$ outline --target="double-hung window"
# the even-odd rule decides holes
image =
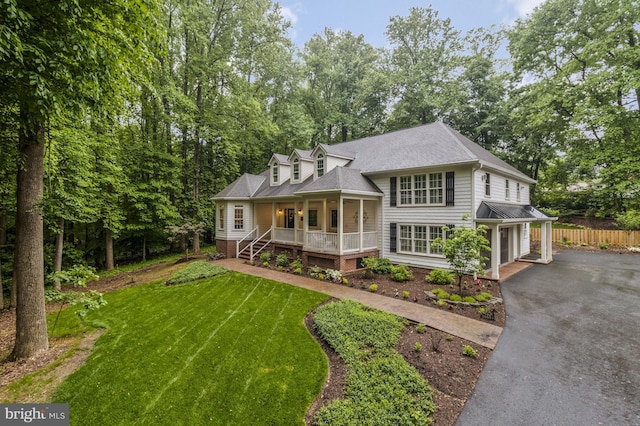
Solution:
[[[510,182],[507,178],[507,180],[505,180],[505,200],[510,200]]]
[[[485,185],[485,195],[486,197],[490,197],[491,193],[491,185],[490,180],[491,176],[490,173],[485,173],[484,179]]]
[[[234,212],[234,229],[236,230],[240,230],[244,229],[244,207],[241,205],[235,205]]]
[[[293,180],[294,182],[298,182],[300,179],[300,160],[297,158],[296,157],[293,161]]]
[[[277,184],[279,180],[279,166],[277,163],[272,166],[272,182],[275,184]]]
[[[325,172],[325,159],[324,155],[321,153],[317,155],[316,164],[316,170],[317,176],[318,178],[323,176]]]
[[[433,241],[438,238],[444,238],[442,226],[434,225],[415,225],[403,224],[399,226],[400,230],[399,235],[399,251],[405,253],[429,255],[437,255],[441,254],[441,249],[433,247]]]
[[[429,204],[443,204],[443,184],[442,173],[429,173]]]
[[[224,230],[224,225],[225,219],[224,217],[225,207],[224,205],[220,205],[218,210],[219,226],[219,230]]]
[[[519,202],[521,201],[521,187],[520,183],[516,183],[516,201]]]
[[[404,176],[400,176],[399,193],[399,197],[400,205],[440,205],[444,203],[443,196],[444,192],[443,173],[439,172],[435,173]]]

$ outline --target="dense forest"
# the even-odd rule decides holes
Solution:
[[[271,155],[325,143],[335,143],[439,120],[445,122],[539,181],[534,193],[535,203],[559,216],[615,217],[622,226],[640,228],[640,6],[639,1],[549,0],[509,28],[479,28],[463,34],[432,8],[412,8],[403,16],[390,17],[386,28],[387,48],[374,48],[360,35],[326,28],[299,48],[289,39],[289,23],[272,0],[85,0],[69,1],[5,0],[0,6],[0,267],[5,299],[15,282],[13,297],[32,307],[42,304],[38,291],[50,273],[79,263],[106,268],[167,249],[175,226],[202,226],[190,244],[195,251],[214,239],[212,196],[241,174],[263,172]],[[505,45],[510,59],[496,58]]]

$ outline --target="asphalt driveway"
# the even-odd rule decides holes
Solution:
[[[501,285],[507,313],[506,327],[456,425],[640,425],[640,256],[585,252],[566,250],[554,255],[554,262],[548,265],[536,265],[504,281]]]

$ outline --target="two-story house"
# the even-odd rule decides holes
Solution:
[[[305,264],[344,270],[356,269],[363,257],[374,255],[388,258],[394,262],[429,268],[448,268],[447,260],[432,243],[437,237],[446,238],[442,227],[487,225],[492,251],[486,254],[490,259],[487,266],[493,278],[499,278],[499,267],[530,254],[530,224],[540,222],[542,229],[541,251],[538,262],[551,262],[551,218],[529,204],[529,187],[535,181],[446,125],[440,122],[332,145],[320,144],[312,150],[295,150],[288,156],[274,153],[266,171],[259,175],[244,174],[214,197],[217,203],[216,244],[218,251],[229,257],[253,258],[268,246],[270,250],[288,250],[295,256],[301,256]],[[463,215],[471,215],[465,223]]]

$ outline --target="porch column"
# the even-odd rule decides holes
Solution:
[[[492,231],[491,240],[491,263],[492,279],[499,279],[499,269],[501,253],[499,227],[500,226],[496,224],[491,227]]]
[[[547,243],[547,222],[543,222],[541,223],[540,232],[540,238],[541,260],[546,263],[548,254],[547,252],[548,248]]]
[[[521,225],[517,224],[519,225],[515,225],[512,229],[513,230],[511,238],[512,238],[512,260],[517,260],[520,256],[520,239]]]
[[[552,262],[552,222],[543,222],[541,225],[541,260],[546,263]]]
[[[298,238],[299,223],[299,219],[300,215],[298,213],[299,209],[299,205],[298,201],[295,201],[294,204],[294,229],[293,227],[294,233],[294,243],[299,243]]]
[[[302,245],[303,243],[303,248],[307,245],[308,223],[309,212],[308,205],[308,201],[306,198],[303,202],[303,240]]]
[[[337,242],[337,250],[339,254],[342,254],[343,238],[343,229],[344,207],[344,201],[342,195],[340,195],[338,203],[338,208],[339,212],[338,219]]]
[[[364,218],[364,212],[363,208],[364,204],[364,200],[360,198],[359,203],[359,213],[358,217],[359,221],[358,225],[359,233],[359,250],[362,251],[364,246],[363,243],[364,234],[363,227],[364,221],[363,216]]]
[[[275,236],[276,220],[276,203],[274,202],[272,202],[272,222],[270,239],[273,240]]]
[[[323,202],[322,205],[323,211],[322,224],[321,229],[323,233],[326,233],[326,229],[327,215],[327,202],[326,198],[323,198]]]

